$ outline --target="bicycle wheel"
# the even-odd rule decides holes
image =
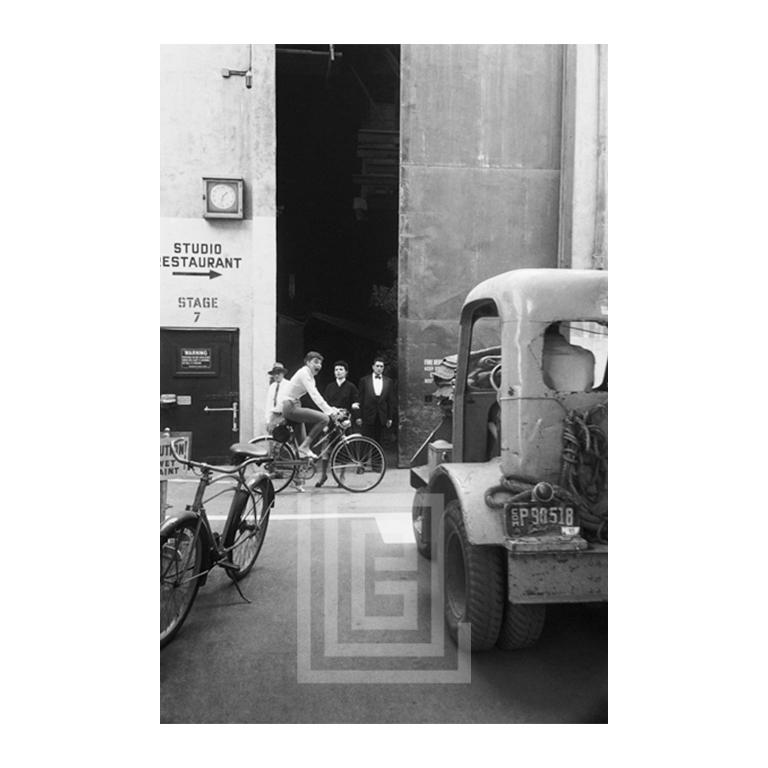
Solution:
[[[292,482],[296,473],[296,463],[297,458],[293,449],[288,443],[280,442],[268,436],[251,439],[251,444],[258,447],[259,452],[268,455],[273,459],[261,465],[270,475],[275,493],[279,493]]]
[[[227,558],[237,566],[238,570],[227,568],[226,572],[234,581],[238,581],[250,572],[259,554],[264,541],[271,511],[274,501],[274,494],[268,482],[264,481],[253,489],[253,494],[243,490],[238,490],[232,502],[225,527],[223,545],[225,549],[231,549]]]
[[[382,449],[376,441],[360,435],[352,435],[340,442],[331,455],[330,464],[333,477],[344,488],[353,492],[363,492],[371,490],[379,484],[386,471],[386,460]]]
[[[166,645],[177,633],[187,616],[195,599],[200,583],[198,576],[202,568],[203,542],[198,533],[198,523],[194,521],[184,521],[161,535],[160,550],[160,647]]]

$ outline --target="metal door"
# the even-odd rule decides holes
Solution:
[[[228,447],[239,439],[240,404],[238,377],[239,343],[238,330],[184,329],[161,328],[161,430],[167,427],[174,432],[191,432],[191,457],[197,460],[213,463],[226,463],[228,459]]]

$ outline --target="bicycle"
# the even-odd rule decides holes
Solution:
[[[260,445],[260,455],[266,457],[264,467],[270,475],[276,494],[286,488],[296,476],[305,481],[311,479],[316,471],[316,462],[328,460],[332,476],[340,486],[352,492],[366,492],[376,487],[384,476],[387,466],[383,449],[375,440],[358,434],[346,435],[351,423],[348,410],[340,409],[337,416],[332,417],[326,430],[311,447],[318,458],[299,457],[298,444],[292,422],[287,421],[275,427],[272,434],[255,437],[248,443]]]
[[[187,466],[200,477],[192,504],[179,514],[165,519],[160,527],[160,648],[170,642],[182,626],[190,611],[198,590],[215,566],[223,568],[245,601],[250,602],[237,583],[250,572],[262,548],[275,496],[269,474],[260,468],[265,458],[256,454],[249,444],[235,444],[230,448],[235,466],[228,468],[185,459],[178,455],[172,439],[169,447],[175,460]],[[222,535],[213,531],[203,503],[234,490]],[[236,481],[233,489],[231,483],[223,490],[204,499],[205,491],[214,483],[227,479]]]

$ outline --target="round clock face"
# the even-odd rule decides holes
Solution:
[[[236,202],[236,193],[233,187],[227,184],[215,184],[210,189],[209,195],[212,206],[220,210],[224,210],[232,208]]]

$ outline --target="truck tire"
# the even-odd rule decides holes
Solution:
[[[456,499],[446,505],[444,532],[444,614],[449,633],[453,640],[458,644],[458,624],[467,621],[471,626],[471,648],[472,652],[487,650],[493,647],[498,639],[506,595],[502,551],[498,546],[478,546],[470,544],[467,537],[460,505]]]
[[[430,509],[424,504],[424,498],[429,492],[427,487],[423,487],[416,490],[412,506],[412,521],[414,537],[418,552],[428,560],[432,560],[431,521]]]
[[[545,622],[546,612],[546,606],[542,604],[513,604],[506,601],[503,620],[497,643],[497,647],[503,650],[515,650],[531,646],[539,639]]]

